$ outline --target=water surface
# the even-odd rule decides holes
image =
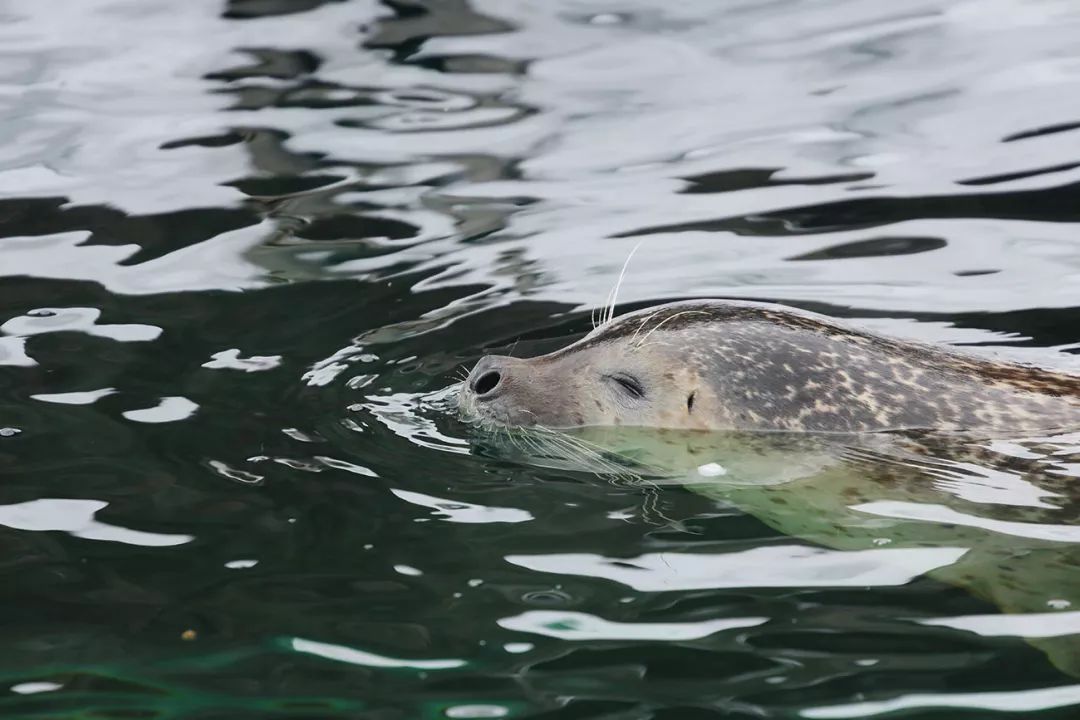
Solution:
[[[0,14],[0,613],[0,716],[18,718],[614,718],[1073,717],[1080,712],[1080,679],[1055,649],[1080,644],[1076,498],[1061,481],[1079,475],[1075,445],[997,447],[1055,471],[1051,492],[1016,469],[973,466],[927,476],[928,496],[885,508],[904,529],[843,548],[838,533],[792,525],[814,508],[850,509],[829,492],[789,496],[809,509],[780,522],[740,493],[613,482],[587,472],[534,466],[471,447],[474,435],[445,409],[457,372],[487,352],[543,353],[586,331],[631,249],[640,245],[620,291],[620,312],[686,296],[774,300],[847,318],[886,332],[1073,371],[1080,371],[1080,8],[1071,0],[761,1],[291,0],[0,0]],[[985,547],[1013,549],[1021,569],[1044,557],[1047,571],[1027,575],[1023,607],[1004,607],[948,573]]]

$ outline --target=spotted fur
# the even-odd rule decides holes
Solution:
[[[614,318],[577,342],[551,354],[525,360],[507,358],[507,393],[489,410],[463,392],[463,407],[512,424],[561,426],[619,424],[677,428],[798,431],[803,432],[857,432],[904,429],[1025,431],[1080,426],[1080,377],[963,354],[952,349],[891,338],[850,326],[828,317],[771,304],[725,301],[695,301],[669,304]],[[600,380],[623,369],[643,378],[648,406],[611,401]]]

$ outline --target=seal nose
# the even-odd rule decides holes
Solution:
[[[468,380],[469,387],[478,400],[488,400],[494,397],[502,386],[506,371],[506,365],[501,358],[494,356],[486,356],[479,361],[472,371]]]
[[[481,398],[494,392],[501,381],[501,375],[496,369],[485,373],[475,380],[472,386],[475,394]]]

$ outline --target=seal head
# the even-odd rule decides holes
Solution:
[[[905,429],[1026,431],[1080,425],[1080,377],[957,353],[953,350],[894,339],[844,325],[828,317],[771,304],[728,301],[695,301],[669,304],[617,317],[564,349],[529,359],[487,355],[477,363],[462,387],[458,404],[465,417],[493,426],[564,428],[587,426],[626,426],[713,430],[775,430],[805,432],[858,432]]]

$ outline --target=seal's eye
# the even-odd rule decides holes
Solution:
[[[636,398],[640,398],[644,397],[645,393],[644,389],[639,380],[633,376],[623,373],[618,373],[606,376],[620,386],[623,391],[632,397]]]

